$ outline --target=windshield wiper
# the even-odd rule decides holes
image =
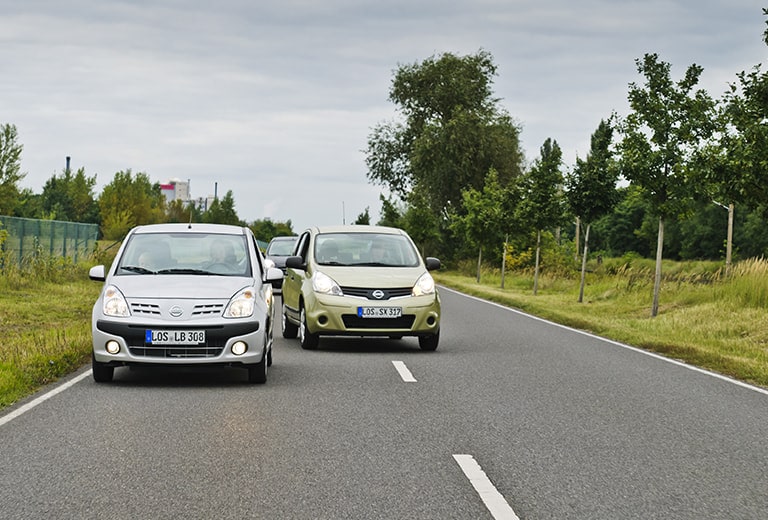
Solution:
[[[156,274],[156,272],[141,266],[121,266],[121,269],[124,270],[131,272],[142,274]]]
[[[206,270],[189,268],[172,268],[168,269],[164,269],[160,270],[155,274],[179,274],[202,275],[210,275],[217,274]]]

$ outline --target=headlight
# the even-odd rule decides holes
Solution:
[[[321,272],[318,271],[313,274],[312,281],[312,286],[314,291],[319,293],[340,296],[344,295],[337,283],[333,279]]]
[[[231,299],[224,312],[223,316],[227,318],[238,318],[251,316],[253,314],[255,305],[255,290],[249,287],[240,291]]]
[[[103,314],[107,316],[120,317],[126,317],[130,316],[128,305],[124,297],[118,289],[114,285],[110,285],[105,288],[103,299]]]
[[[424,274],[419,277],[412,290],[412,296],[430,295],[435,293],[435,284],[433,279],[429,273],[425,272]]]

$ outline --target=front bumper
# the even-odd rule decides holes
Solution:
[[[346,296],[334,296],[312,293],[305,302],[308,328],[311,333],[323,335],[384,336],[388,335],[421,336],[438,333],[440,325],[440,301],[437,295],[397,298],[384,301],[376,301]],[[363,318],[358,315],[358,307],[402,307],[402,316],[395,318]]]
[[[265,329],[257,320],[230,321],[226,322],[169,326],[159,323],[131,323],[120,320],[98,319],[93,322],[92,330],[94,359],[101,363],[107,363],[114,366],[132,365],[246,365],[258,363],[262,361]],[[197,345],[152,345],[145,342],[146,330],[205,330],[206,336],[205,344]],[[232,354],[231,348],[236,341],[244,341],[249,348],[243,355]],[[111,354],[106,350],[106,344],[112,339],[120,345],[119,353]]]

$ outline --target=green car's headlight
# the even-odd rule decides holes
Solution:
[[[312,286],[314,291],[318,293],[342,296],[343,294],[338,284],[333,279],[321,272],[317,271],[312,275]]]
[[[423,273],[416,282],[412,290],[412,296],[430,295],[435,293],[435,285],[434,280],[428,272]]]

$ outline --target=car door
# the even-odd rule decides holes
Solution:
[[[305,270],[294,268],[287,268],[283,283],[282,294],[283,303],[292,317],[298,316],[299,303],[303,281],[306,276]],[[310,234],[307,230],[300,237],[295,250],[295,255],[301,257],[306,265],[309,248]]]

